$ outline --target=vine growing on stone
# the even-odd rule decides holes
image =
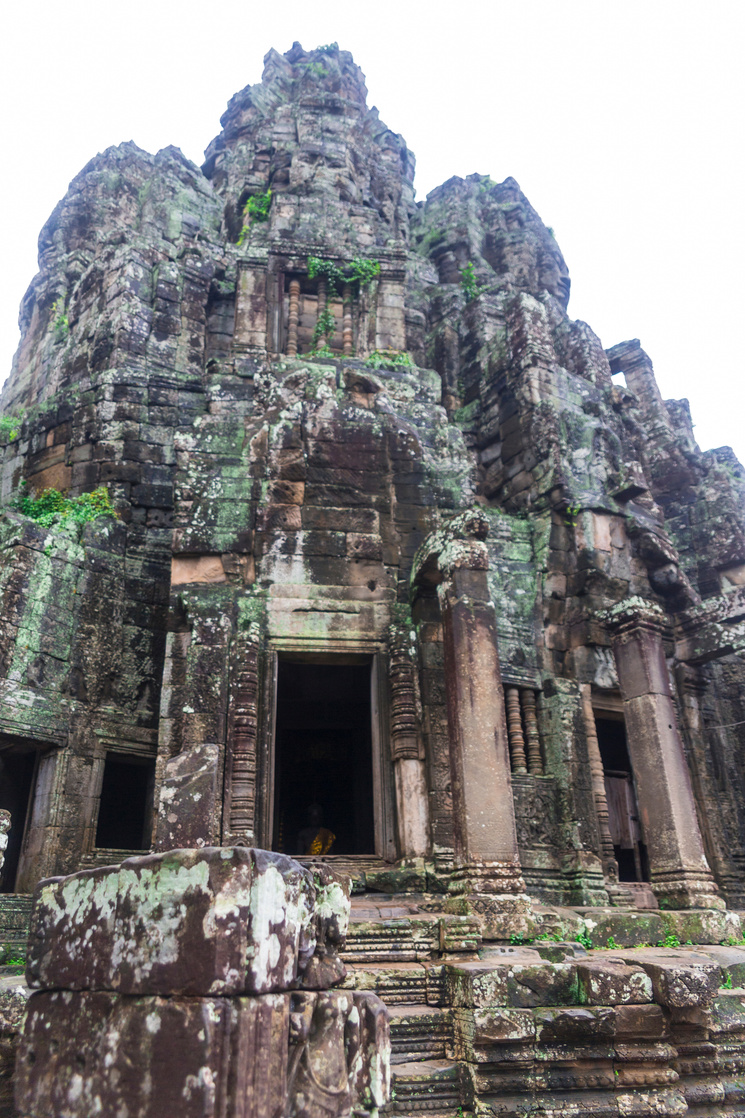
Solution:
[[[51,488],[44,490],[38,497],[22,496],[11,502],[10,506],[44,527],[55,525],[62,526],[69,523],[83,524],[102,516],[116,518],[117,514],[111,503],[108,490],[102,486],[76,497],[67,497],[57,489]]]
[[[270,188],[265,192],[253,195],[248,198],[243,208],[244,222],[237,242],[238,246],[241,246],[253,222],[261,223],[268,220],[272,196],[272,192]]]
[[[356,285],[361,289],[367,286],[379,275],[381,267],[379,261],[363,257],[356,257],[348,264],[341,268],[332,261],[314,256],[309,256],[307,262],[309,279],[315,279],[322,276],[326,278],[328,297],[338,296],[339,290],[346,284]]]

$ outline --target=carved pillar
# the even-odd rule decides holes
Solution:
[[[223,823],[223,844],[255,845],[255,808],[257,765],[256,745],[257,739],[259,628],[253,624],[247,633],[238,634],[234,643],[230,704],[228,722]]]
[[[525,746],[522,727],[520,707],[520,696],[517,687],[507,687],[505,690],[508,733],[512,772],[518,774],[526,774],[528,770],[526,765]]]
[[[634,773],[642,829],[649,857],[651,882],[654,892],[668,908],[723,908],[705,854],[697,817],[690,776],[677,723],[662,640],[666,618],[659,607],[647,601],[641,605],[622,602],[609,613],[613,649],[623,699],[629,751]]]
[[[317,323],[321,321],[321,317],[327,309],[327,285],[325,276],[320,276],[318,280],[317,293]],[[327,344],[327,338],[325,333],[320,333],[316,339],[314,348],[319,349]]]
[[[602,863],[605,876],[614,882],[618,880],[618,871],[611,833],[609,827],[609,817],[603,767],[591,698],[591,685],[587,683],[580,685],[583,718],[584,722],[593,793],[599,830]]]
[[[507,729],[497,645],[496,619],[487,584],[488,553],[484,540],[490,525],[480,512],[468,512],[451,521],[437,558],[442,581],[438,587],[443,625],[456,867],[449,888],[452,893],[469,894],[469,910],[482,913],[485,937],[501,937],[506,929],[506,913],[527,913],[529,906],[519,862],[510,770]]]
[[[702,760],[710,753],[702,710],[707,683],[699,667],[681,663],[676,669],[676,683],[682,706],[681,712],[689,748],[692,781],[697,801],[704,813],[701,818],[703,839],[708,862],[727,898],[728,907],[740,908],[738,901],[742,895],[742,868],[745,863],[745,854],[727,826],[727,814],[716,800],[717,791],[715,784],[713,801],[702,768]]]
[[[291,279],[289,286],[288,336],[287,341],[287,355],[292,356],[296,356],[298,351],[298,334],[300,282],[296,279]]]
[[[521,698],[527,743],[527,761],[529,774],[536,776],[544,776],[544,770],[536,712],[536,697],[534,691],[529,688],[521,692]]]
[[[352,303],[352,292],[351,285],[345,284],[343,290],[343,319],[342,324],[343,354],[352,356],[353,350]]]
[[[429,852],[429,819],[427,782],[420,744],[420,724],[416,699],[415,667],[407,633],[397,631],[392,637],[390,655],[391,719],[391,745],[395,779],[399,846],[401,857],[422,857]]]

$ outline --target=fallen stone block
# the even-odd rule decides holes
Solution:
[[[238,847],[175,851],[125,860],[120,866],[93,870],[41,883],[37,891],[29,943],[27,978],[31,988],[116,990],[123,994],[179,994],[198,995],[259,994],[293,988],[313,955],[318,937],[313,911],[317,893],[310,873],[283,855]],[[332,906],[345,907],[342,893],[330,900],[328,920],[338,919]]]

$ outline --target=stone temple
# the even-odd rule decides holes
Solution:
[[[110,866],[176,850],[189,869],[252,848],[298,893],[310,865],[324,888],[352,879],[351,920],[345,946],[316,983],[348,1023],[380,1012],[358,992],[379,995],[390,1014],[394,1099],[381,1086],[311,1099],[283,1087],[256,1105],[183,1102],[182,1116],[397,1113],[745,1115],[745,955],[740,910],[745,910],[745,472],[729,448],[699,450],[686,400],[662,400],[649,358],[635,339],[605,350],[589,326],[567,316],[570,282],[561,250],[513,179],[453,178],[415,203],[413,154],[367,105],[363,73],[336,43],[307,53],[297,42],[284,56],[270,50],[261,82],[233,96],[200,170],[172,146],[151,155],[128,142],[96,156],[75,179],[39,235],[39,271],[21,305],[21,344],[2,394],[0,556],[0,807],[7,836],[0,902],[0,941],[24,943],[33,893],[40,880],[88,871],[79,881],[120,881]],[[59,945],[57,884],[38,890],[27,976],[35,1001],[60,988],[106,999],[208,995],[186,975],[149,986],[120,980],[94,934],[87,960],[97,979],[48,960]],[[19,1115],[164,1114],[146,1097],[130,1108],[40,1102],[27,1026],[19,1057]],[[306,998],[242,985],[229,995]],[[302,1015],[293,1001],[288,1032],[270,1042],[285,1048]],[[146,923],[128,942],[133,953],[149,951]],[[286,1079],[306,1066],[296,1038]],[[19,1027],[6,1014],[4,1054]],[[93,492],[103,515],[84,519]]]

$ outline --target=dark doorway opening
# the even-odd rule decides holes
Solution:
[[[274,850],[297,855],[328,853],[346,855],[371,854],[375,853],[372,756],[371,663],[327,663],[280,660],[278,665],[274,787]],[[336,837],[330,846],[329,833]]]
[[[98,816],[95,844],[97,848],[124,850],[147,850],[150,846],[152,820],[155,761],[150,758],[131,756],[113,752],[106,755]]]
[[[595,713],[595,722],[598,741],[603,766],[611,836],[614,844],[614,851],[619,870],[619,880],[627,882],[649,882],[650,878],[646,847],[642,839],[632,768],[628,751],[624,720],[621,716],[614,718]]]
[[[37,751],[14,751],[0,752],[0,807],[10,812],[11,823],[0,885],[0,891],[6,893],[14,892],[29,810],[33,792],[37,758]]]

